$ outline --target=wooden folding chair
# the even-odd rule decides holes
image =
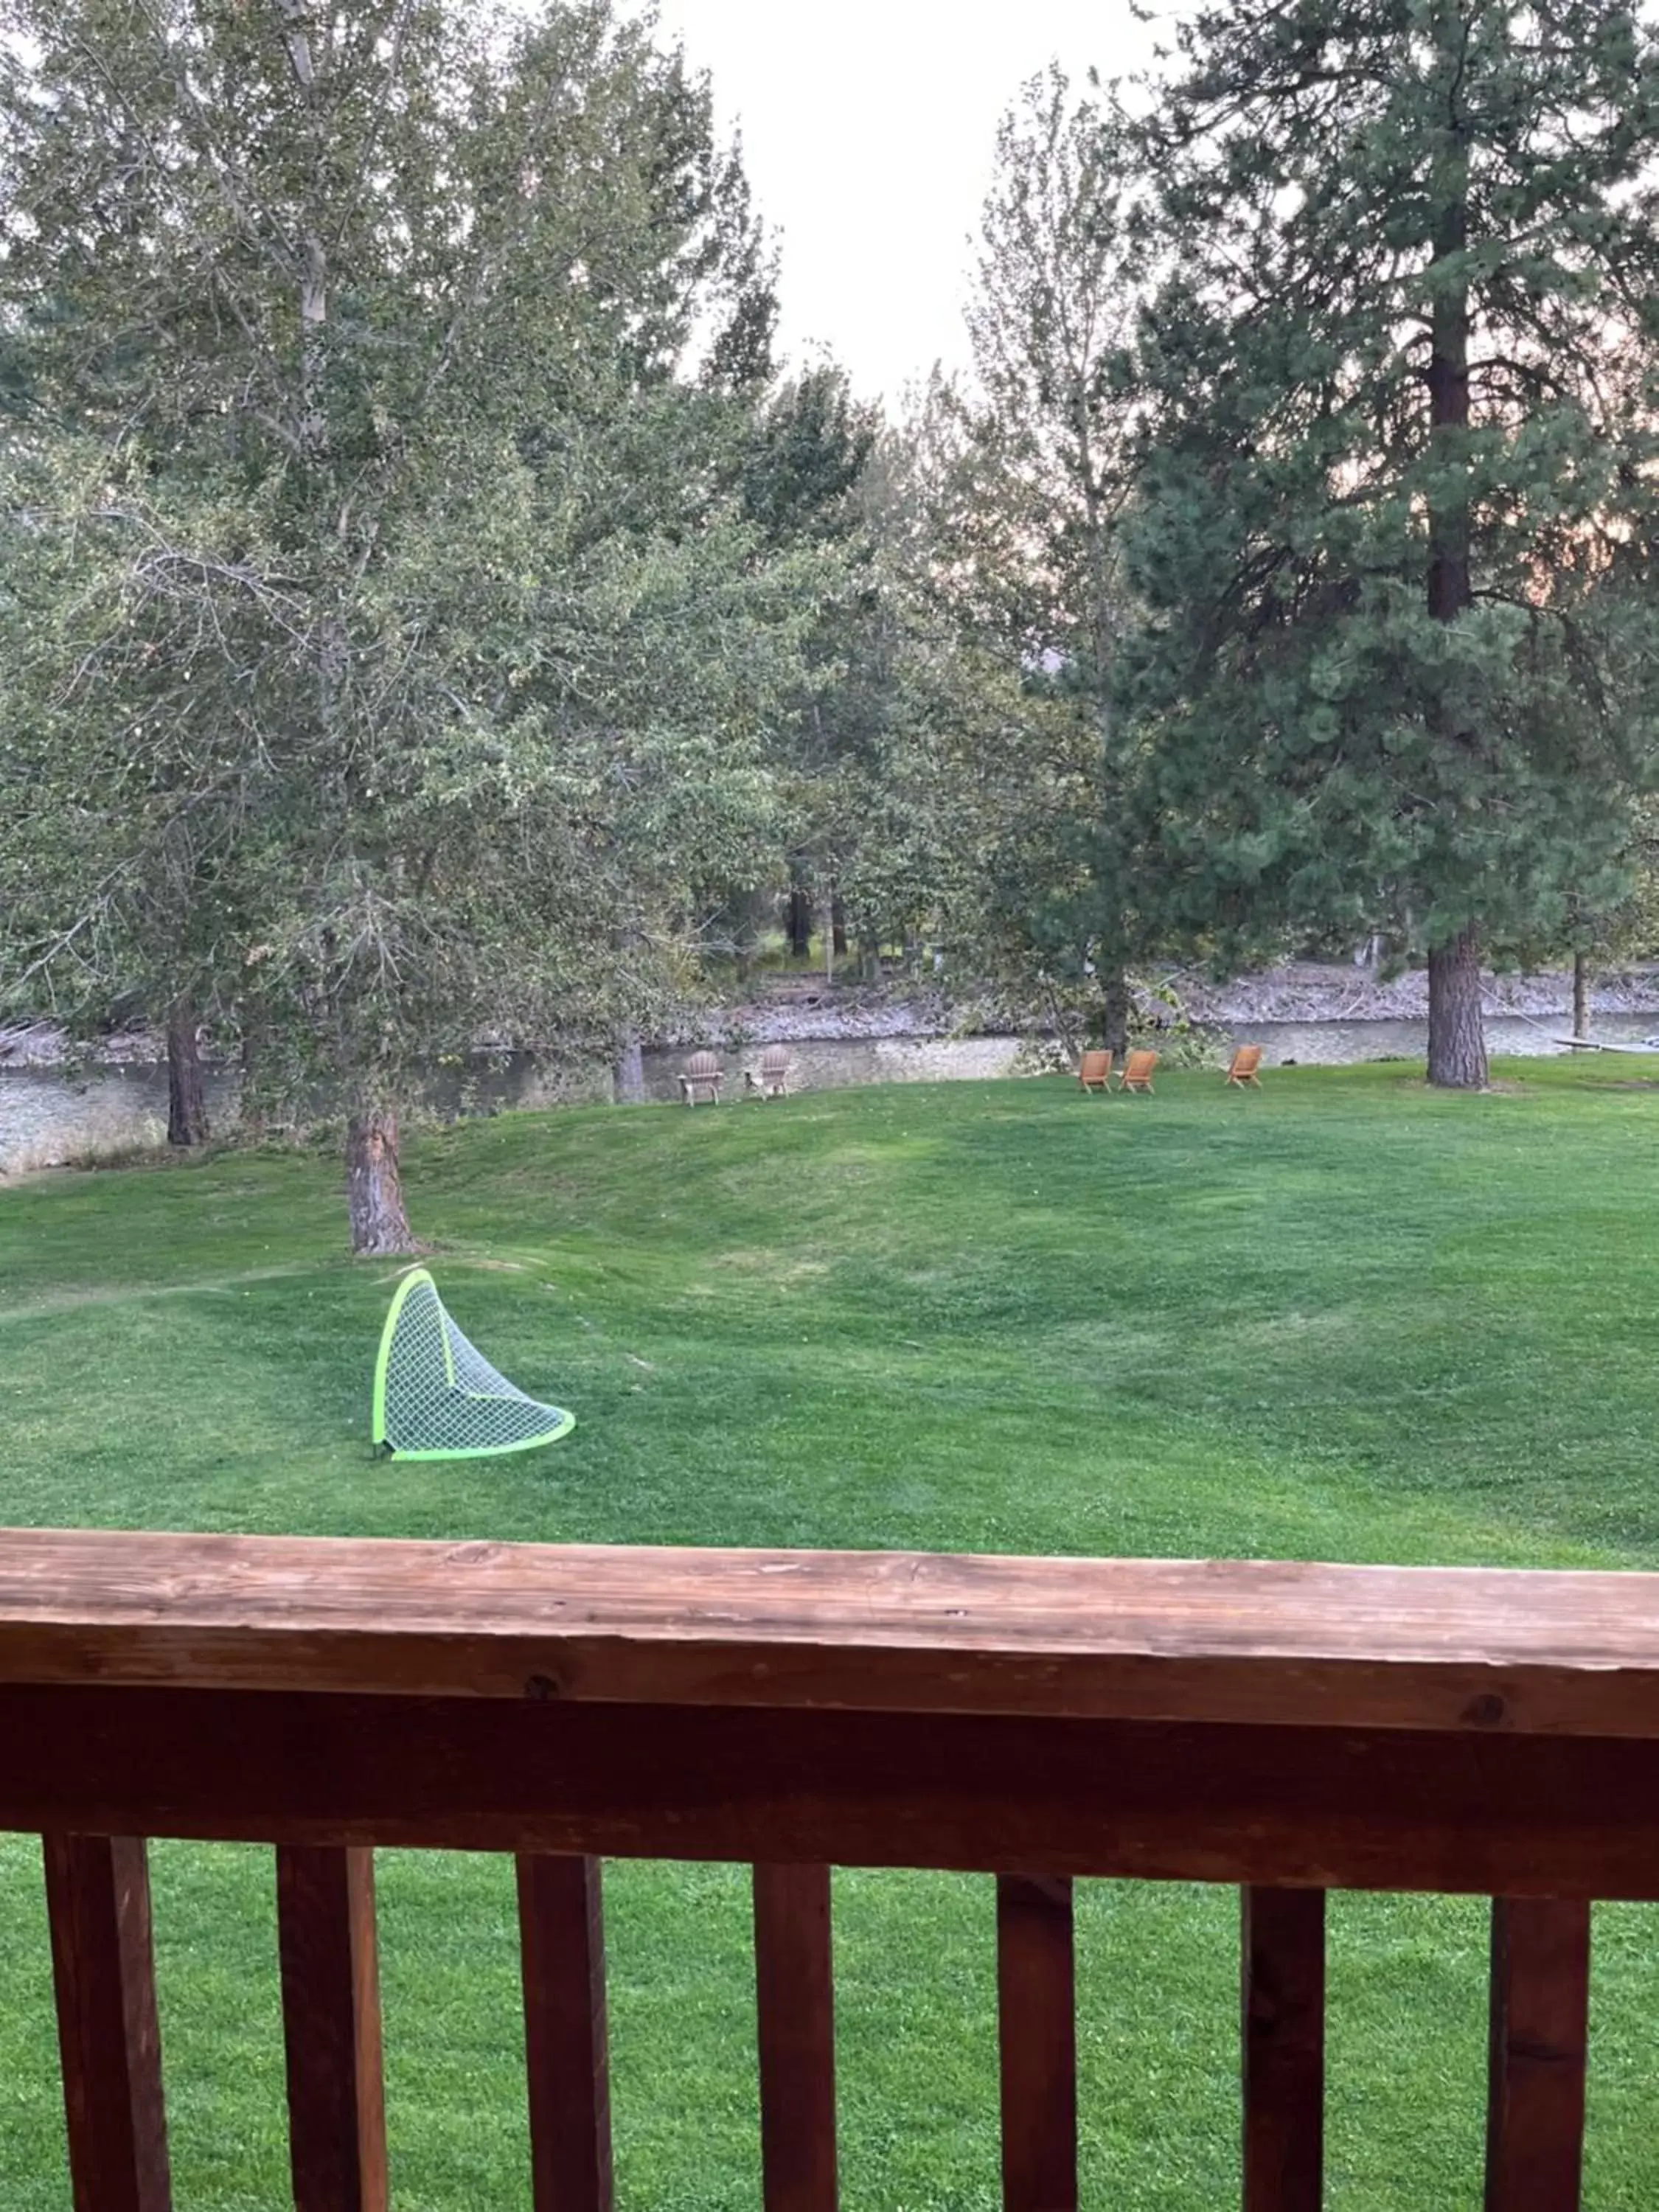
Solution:
[[[1153,1091],[1152,1077],[1159,1056],[1157,1051],[1147,1049],[1136,1049],[1128,1054],[1120,1081],[1120,1090],[1139,1091],[1151,1095]]]
[[[1261,1060],[1263,1048],[1259,1045],[1248,1045],[1237,1048],[1233,1054],[1224,1079],[1228,1085],[1261,1086],[1257,1072]]]
[[[1083,1053],[1078,1079],[1085,1092],[1097,1090],[1103,1095],[1109,1090],[1114,1054],[1109,1050],[1089,1050]]]

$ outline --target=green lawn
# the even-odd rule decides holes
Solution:
[[[1226,1093],[1214,1074],[1161,1078],[1156,1099],[1086,1099],[1059,1082],[894,1086],[695,1113],[658,1108],[510,1117],[425,1136],[409,1148],[410,1205],[456,1319],[514,1380],[577,1410],[576,1432],[546,1454],[455,1466],[376,1466],[365,1446],[372,1352],[395,1271],[344,1260],[337,1170],[317,1155],[228,1156],[175,1169],[50,1176],[0,1191],[0,1382],[5,1521],[417,1535],[1658,1565],[1659,1067],[1628,1060],[1510,1066],[1496,1097],[1432,1096],[1400,1067],[1271,1073],[1261,1096]],[[852,2212],[978,2212],[997,2202],[990,1886],[956,1876],[841,1875],[836,1892],[845,2199]],[[1215,2212],[1237,2191],[1236,1899],[1194,1888],[1089,1884],[1079,1904],[1085,2202],[1129,2212]],[[619,2176],[629,2212],[709,2212],[758,2203],[745,1885],[739,1869],[615,1866],[608,1873]],[[1330,2203],[1346,2212],[1474,2212],[1483,2126],[1485,1915],[1470,1901],[1362,1898],[1333,1908]],[[389,2094],[398,2212],[492,2212],[527,2202],[509,1869],[460,1857],[388,1853],[381,1863]],[[256,1850],[167,1845],[155,1852],[163,2021],[180,2212],[277,2207],[285,2176],[268,1858]],[[1587,2205],[1649,2207],[1659,2165],[1659,1926],[1644,1909],[1598,1914]],[[37,1847],[0,1840],[0,2207],[67,2212]]]

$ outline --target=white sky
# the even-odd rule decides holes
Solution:
[[[683,40],[690,61],[711,72],[721,128],[738,125],[759,211],[781,239],[781,349],[799,362],[820,343],[842,361],[860,395],[897,402],[906,384],[924,375],[937,358],[957,367],[967,354],[962,313],[998,122],[1024,81],[1056,58],[1079,88],[1091,64],[1105,76],[1130,72],[1149,61],[1153,33],[1117,0],[841,0],[834,9],[801,7],[797,0],[658,0],[663,32]]]

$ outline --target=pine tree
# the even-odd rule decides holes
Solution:
[[[1133,571],[1151,612],[1133,651],[1129,697],[1159,757],[1158,812],[1179,877],[1183,916],[1220,957],[1241,957],[1275,928],[1380,928],[1428,957],[1431,1082],[1468,1088],[1486,1082],[1480,962],[1563,931],[1574,904],[1612,895],[1629,832],[1628,794],[1649,775],[1655,672],[1653,402],[1659,353],[1659,250],[1652,169],[1659,147],[1659,70],[1652,33],[1626,0],[1547,0],[1522,12],[1492,0],[1254,0],[1193,17],[1142,139],[1167,273],[1145,330],[1151,433],[1139,477]]]

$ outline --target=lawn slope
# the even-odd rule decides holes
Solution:
[[[1508,1068],[1498,1096],[1433,1096],[1400,1068],[1273,1073],[1259,1097],[1176,1073],[1151,1099],[1087,1098],[1058,1082],[883,1087],[692,1114],[661,1108],[509,1117],[422,1136],[409,1148],[410,1206],[455,1317],[506,1374],[577,1412],[576,1431],[548,1452],[460,1465],[377,1466],[367,1453],[368,1376],[395,1269],[347,1261],[335,1165],[314,1154],[227,1155],[179,1167],[39,1178],[0,1191],[1,1519],[28,1522],[526,1539],[1658,1565],[1659,1097],[1645,1061]],[[837,1880],[847,2201],[853,2212],[990,2207],[997,2201],[990,1894],[979,1881],[867,1874]],[[1091,2203],[1208,2212],[1236,2188],[1234,1899],[1190,1889],[1087,1886],[1080,1920],[1085,2175]],[[734,1870],[619,1868],[610,1879],[621,2184],[640,2212],[757,2203],[744,1889]],[[1478,2203],[1484,1922],[1468,1902],[1340,1899],[1333,1929],[1332,2204],[1425,2212]],[[525,2201],[510,1885],[504,1868],[446,1857],[389,1854],[382,1868],[388,2058],[398,2204],[412,2212],[491,2212]],[[156,1915],[180,2203],[216,2212],[280,2202],[283,2155],[267,1863],[258,1852],[159,1849]],[[0,2202],[21,2212],[65,2208],[36,1855],[21,1839],[0,1845]],[[1650,1915],[1620,1910],[1599,1916],[1589,2205],[1648,2203],[1659,2154],[1646,2080],[1659,1996]]]

